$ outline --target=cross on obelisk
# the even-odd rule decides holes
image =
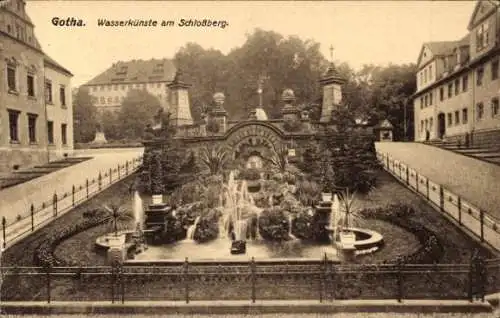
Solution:
[[[330,47],[330,59],[333,64],[333,54],[334,48],[332,44]]]

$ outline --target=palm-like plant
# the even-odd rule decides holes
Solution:
[[[355,193],[357,192],[350,192],[348,188],[345,188],[347,189],[339,194],[341,207],[343,210],[345,214],[343,225],[342,225],[344,229],[350,227],[350,223],[349,221],[351,216],[357,216],[356,212],[357,210],[355,206]]]
[[[201,151],[200,155],[200,159],[203,164],[209,169],[211,175],[215,175],[220,173],[226,164],[228,160],[228,156],[226,151],[222,148],[211,148],[207,146]]]
[[[271,161],[272,165],[282,173],[286,172],[288,165],[288,149],[285,147],[281,147],[283,146],[277,147],[273,146],[272,153],[272,154],[269,160]]]
[[[130,226],[130,222],[134,220],[134,216],[131,210],[125,208],[120,204],[113,203],[109,205],[104,205],[104,209],[110,214],[107,218],[110,226],[114,232],[115,236],[118,236],[118,231],[125,229]]]

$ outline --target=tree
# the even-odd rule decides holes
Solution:
[[[105,135],[106,138],[109,139],[113,140],[117,140],[122,138],[121,131],[121,126],[118,118],[118,114],[114,112],[110,111],[105,111],[101,114],[100,118],[101,126]]]
[[[120,135],[125,138],[134,139],[139,139],[143,135],[144,129],[148,123],[150,123],[161,108],[160,101],[154,96],[149,93],[145,90],[130,90],[122,103],[120,111],[118,114],[118,118],[120,125]]]
[[[220,173],[225,166],[229,158],[227,153],[224,149],[220,148],[213,148],[207,146],[207,147],[203,148],[200,154],[200,161],[208,168],[211,175],[215,175]]]
[[[75,142],[85,143],[90,142],[94,139],[97,125],[97,109],[94,105],[92,98],[87,88],[79,88],[73,100],[74,122],[74,138]]]

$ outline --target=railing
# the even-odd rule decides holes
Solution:
[[[471,301],[475,298],[484,299],[485,295],[498,292],[500,259],[483,261],[480,257],[472,258],[470,264],[444,264],[422,265],[395,264],[341,265],[329,261],[326,257],[309,264],[285,263],[266,264],[257,262],[253,259],[236,264],[209,264],[191,263],[187,259],[174,265],[162,266],[68,267],[42,268],[38,267],[8,268],[1,268],[3,281],[2,294],[2,301],[102,301],[119,302],[143,300],[154,301],[180,301],[187,302],[201,300],[247,300],[254,303],[258,300],[300,299],[305,300],[332,301],[336,299],[395,299],[399,301],[406,299],[462,299]]]
[[[393,158],[388,154],[377,152],[377,156],[384,168],[409,188],[419,194],[438,210],[448,215],[458,222],[459,226],[464,227],[480,239],[481,242],[487,242],[496,249],[500,251],[500,220],[494,217],[443,186],[431,180],[406,164],[398,160]]]
[[[127,160],[124,164],[118,164],[115,168],[111,168],[107,171],[101,171],[93,178],[87,178],[84,183],[77,185],[72,185],[72,188],[63,193],[54,193],[51,198],[44,202],[38,203],[31,203],[29,210],[19,214],[16,220],[12,223],[8,223],[5,217],[2,217],[2,236],[3,248],[10,246],[30,233],[38,229],[82,203],[118,181],[130,175],[139,169],[142,163],[142,156],[131,160]]]

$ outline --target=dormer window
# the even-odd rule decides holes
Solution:
[[[489,24],[490,23],[486,22],[479,26],[476,32],[476,45],[477,51],[479,51],[487,47],[489,40]]]

